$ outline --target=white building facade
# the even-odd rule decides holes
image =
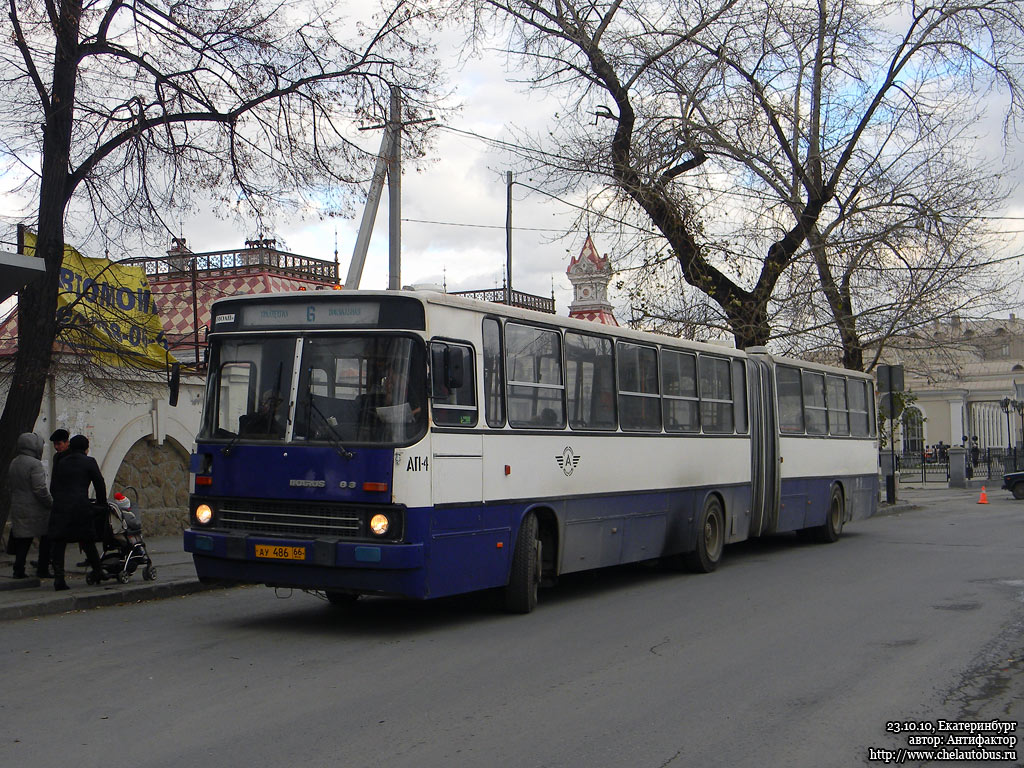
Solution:
[[[1024,322],[1012,314],[1005,320],[962,321],[955,317],[936,324],[890,348],[885,354],[886,362],[904,364],[906,390],[916,398],[902,418],[902,435],[898,438],[905,452],[915,453],[935,445],[970,445],[976,443],[981,450],[1024,450]]]

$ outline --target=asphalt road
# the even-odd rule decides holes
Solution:
[[[884,750],[908,748],[908,734],[887,732],[887,723],[1024,719],[1024,506],[1001,491],[985,506],[942,500],[918,510],[858,523],[835,545],[802,544],[787,536],[728,548],[720,571],[701,577],[640,566],[572,576],[544,592],[534,614],[503,616],[487,594],[420,604],[375,598],[346,613],[301,592],[283,600],[270,589],[253,587],[4,623],[0,653],[0,765],[21,768],[140,766],[389,766],[567,766],[854,766],[883,764]],[[1021,762],[967,760],[958,765],[1013,765]]]

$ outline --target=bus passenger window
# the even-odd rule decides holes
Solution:
[[[699,376],[701,411],[701,421],[704,433],[730,433],[734,431],[733,397],[731,379],[731,368],[728,360],[720,358],[701,355],[699,359]]]
[[[825,391],[824,374],[803,371],[802,379],[805,415],[806,434],[823,435],[828,433],[828,426]]]
[[[618,382],[620,425],[624,431],[661,431],[661,404],[659,394],[659,381],[656,349],[620,341],[617,351]]]
[[[669,432],[700,432],[699,414],[699,404],[697,393],[696,355],[683,353],[662,348],[662,389],[665,430]]]
[[[613,346],[610,339],[582,334],[567,332],[565,336],[566,360],[566,389],[569,425],[574,429],[614,429],[616,424],[614,396],[614,367]]]
[[[849,396],[850,430],[852,435],[861,437],[870,435],[870,428],[868,390],[868,383],[862,380],[850,380],[848,392]]]
[[[476,425],[478,416],[477,410],[473,352],[471,347],[435,341],[430,346],[432,389],[431,404],[434,423],[440,425],[471,427]]]
[[[802,398],[801,394],[802,390],[800,370],[784,366],[779,366],[776,370],[777,393],[779,428],[782,433],[804,433],[804,428]]]
[[[846,379],[836,376],[826,376],[827,388],[828,412],[830,433],[834,435],[850,435],[849,413],[847,400]]]
[[[512,427],[542,428],[565,428],[564,390],[560,332],[515,324],[507,322],[505,329],[508,420]]]
[[[493,318],[484,318],[483,323],[483,372],[485,417],[487,425],[492,428],[502,428],[505,424],[505,407],[503,361],[501,342],[501,327],[499,321]]]

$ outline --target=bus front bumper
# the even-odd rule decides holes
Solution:
[[[426,596],[423,577],[424,553],[423,544],[358,542],[330,539],[274,538],[246,533],[187,529],[184,533],[184,551],[192,553],[199,579],[244,583],[260,583],[276,586],[318,590],[343,590],[380,594],[394,594],[421,598]]]

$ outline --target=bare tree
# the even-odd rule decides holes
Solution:
[[[175,209],[211,199],[226,209],[244,209],[255,214],[285,206],[331,213],[344,210],[353,184],[368,177],[371,160],[351,138],[354,124],[384,120],[391,86],[403,86],[406,117],[415,118],[425,108],[439,80],[430,53],[415,35],[426,12],[407,0],[394,0],[371,21],[345,20],[330,3],[311,0],[176,0],[170,3],[145,0],[8,0],[10,33],[0,47],[0,153],[8,173],[24,171],[27,191],[38,195],[37,254],[45,261],[46,275],[20,292],[18,345],[10,390],[0,422],[0,467],[5,473],[18,433],[31,429],[38,412],[58,325],[57,298],[66,216],[82,213],[107,238],[155,226],[168,233],[166,220]],[[405,135],[414,153],[423,137],[414,131]]]
[[[804,301],[814,287],[792,281],[786,273],[800,257],[814,255],[807,238],[817,232],[816,250],[845,243],[832,224],[865,228],[871,219],[848,207],[896,189],[893,159],[941,134],[940,126],[972,122],[978,93],[997,86],[1009,95],[1009,116],[1022,115],[1020,55],[1024,50],[1024,7],[1016,0],[942,1],[923,6],[906,2],[735,0],[605,0],[468,0],[481,30],[491,18],[506,23],[509,54],[532,64],[532,84],[559,92],[566,109],[550,142],[537,143],[527,155],[566,188],[604,183],[659,233],[686,282],[714,299],[740,347],[766,343],[773,336],[772,319],[792,295]],[[842,309],[840,292],[831,294],[838,318],[847,324],[857,308]],[[854,349],[861,343],[850,337],[849,366],[861,367]],[[822,272],[827,278],[839,265],[834,263]],[[875,263],[891,257],[878,250]]]

